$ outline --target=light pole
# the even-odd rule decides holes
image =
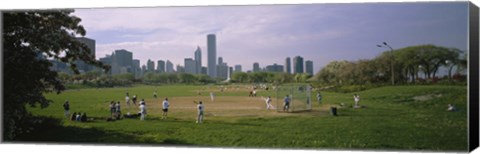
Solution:
[[[389,46],[386,42],[383,42],[383,45],[377,45],[377,47],[388,47],[390,49],[391,57],[391,80],[393,86],[395,84],[394,77],[394,59],[393,52],[393,48]]]

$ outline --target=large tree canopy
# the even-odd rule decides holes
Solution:
[[[22,123],[28,120],[25,105],[29,105],[34,106],[38,104],[42,107],[47,107],[51,101],[46,99],[42,93],[54,91],[58,93],[65,89],[56,72],[50,70],[51,64],[47,59],[56,59],[69,64],[74,72],[79,73],[73,61],[78,60],[86,61],[86,63],[98,66],[108,70],[109,67],[94,59],[90,54],[90,49],[84,44],[77,41],[76,37],[86,35],[85,29],[79,24],[81,19],[72,15],[73,10],[50,10],[46,11],[23,11],[5,12],[2,14],[3,18],[3,48],[4,76],[3,80],[4,86],[3,116],[4,136],[5,140],[13,140],[18,133],[22,133],[26,128],[22,128]]]

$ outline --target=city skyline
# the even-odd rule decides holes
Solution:
[[[128,8],[92,9],[76,9],[75,15],[83,19],[81,23],[87,29],[87,37],[97,40],[97,57],[102,57],[118,49],[125,49],[134,53],[134,59],[139,59],[143,66],[148,58],[155,59],[169,60],[176,64],[183,64],[184,58],[191,57],[191,52],[199,47],[207,51],[206,34],[216,34],[216,56],[224,58],[231,66],[242,65],[244,71],[252,70],[252,62],[258,62],[262,68],[275,63],[284,64],[285,58],[300,55],[314,62],[314,73],[318,72],[322,67],[334,60],[350,60],[371,59],[388,49],[375,47],[382,42],[387,42],[395,49],[416,45],[427,44],[457,48],[465,51],[467,47],[467,21],[466,17],[468,2],[433,2],[431,3],[408,3],[332,4],[269,5],[251,6],[191,7]],[[207,61],[207,56],[203,56],[201,61]],[[145,14],[137,19],[138,14]]]

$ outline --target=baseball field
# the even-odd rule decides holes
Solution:
[[[316,92],[312,95],[312,110],[301,112],[278,112],[276,108],[282,108],[282,96],[276,96],[275,90],[258,89],[256,97],[249,97],[250,85],[165,85],[161,86],[138,85],[130,87],[104,88],[84,88],[67,90],[58,95],[52,93],[44,94],[54,102],[48,108],[28,107],[34,116],[41,117],[34,129],[27,135],[20,136],[17,140],[29,142],[106,145],[135,145],[213,147],[305,149],[417,150],[434,151],[466,151],[468,146],[467,117],[467,86],[388,86],[357,92],[361,96],[360,108],[354,108],[353,93],[338,93],[322,91],[322,103],[318,102],[315,96]],[[109,105],[111,101],[120,101],[122,114],[136,114],[139,110],[138,105],[126,105],[125,98],[127,91],[130,97],[136,94],[139,100],[145,99],[147,110],[146,120],[142,121],[137,118],[109,121],[105,120],[111,115]],[[74,112],[86,113],[89,120],[85,122],[72,121],[64,115],[63,104],[67,99],[70,103],[70,115]],[[197,113],[196,105],[192,101],[203,101],[205,108],[204,124],[195,124]],[[166,97],[169,101],[170,106],[167,119],[162,119],[162,102]],[[274,109],[267,110],[265,100],[266,96],[272,96]],[[458,109],[454,112],[447,111],[447,104],[454,104]],[[338,116],[331,116],[330,107],[337,107]],[[158,97],[153,97],[153,91],[157,91]],[[209,93],[214,93],[215,97],[213,101]]]

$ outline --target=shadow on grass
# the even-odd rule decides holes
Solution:
[[[31,125],[32,131],[17,136],[16,139],[9,141],[4,142],[21,143],[49,143],[72,144],[98,144],[98,143],[106,145],[112,144],[133,145],[192,145],[181,140],[175,139],[170,139],[156,140],[155,138],[151,137],[142,136],[142,134],[127,133],[121,132],[103,130],[96,128],[83,128],[75,126],[63,126],[61,120],[48,117],[35,117],[35,123]]]

